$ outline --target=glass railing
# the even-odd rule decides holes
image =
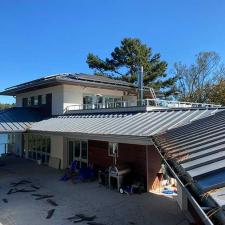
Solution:
[[[143,107],[164,108],[216,108],[223,107],[220,105],[204,103],[185,102],[155,99],[142,99],[144,100],[130,101],[120,101],[103,103],[85,104],[76,104],[68,106],[67,107],[65,111],[67,112],[71,111],[80,110],[84,110],[103,109],[113,109],[117,108],[134,107],[138,107],[136,106]]]
[[[194,108],[215,108],[222,107],[221,105],[213,104],[204,103],[186,102],[176,101],[170,100],[152,99],[143,99],[140,104],[143,106],[156,106],[166,108],[189,108],[187,107]]]

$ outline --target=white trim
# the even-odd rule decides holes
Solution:
[[[113,135],[93,134],[80,133],[72,132],[68,132],[48,131],[35,131],[29,130],[28,133],[34,133],[46,135],[59,135],[64,136],[70,138],[75,138],[85,140],[94,140],[110,142],[124,143],[128,144],[147,145],[152,145],[153,143],[151,138],[147,136],[143,137],[142,136],[138,136],[118,135]]]
[[[110,153],[110,144],[114,145],[113,146],[113,149],[116,144],[117,146],[116,158],[117,157],[119,156],[119,147],[118,143],[114,142],[108,142],[108,156],[111,157],[115,157],[115,155]]]

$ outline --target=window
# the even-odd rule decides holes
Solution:
[[[81,157],[80,156],[80,141],[75,141],[74,143],[75,147],[74,152],[75,150],[74,154],[74,157],[77,158]]]
[[[105,107],[108,108],[113,108],[120,107],[122,102],[120,101],[122,101],[122,97],[107,96],[105,98]]]
[[[85,160],[86,158],[87,160],[87,141],[81,141],[81,158]]]
[[[42,104],[46,104],[46,95],[42,95]]]
[[[22,106],[25,107],[29,106],[28,105],[28,98],[23,98],[22,102]]]
[[[32,96],[31,99],[31,106],[34,106],[34,98],[36,97]]]
[[[8,143],[10,144],[14,144],[15,142],[15,134],[9,134],[8,137]]]
[[[42,95],[38,95],[37,99],[38,97],[38,104],[39,106],[42,105]]]
[[[44,104],[46,104],[46,95],[39,95],[35,96],[24,98],[22,100],[23,107],[34,106],[40,106]]]
[[[32,104],[31,97],[29,97],[28,100],[27,106],[31,106]]]
[[[93,106],[93,101],[94,103],[93,98],[93,96],[84,96],[83,99],[83,105],[84,109],[91,109]]]
[[[108,155],[110,156],[114,156],[118,157],[118,143],[109,143],[108,151]]]
[[[35,106],[38,105],[38,96],[34,96],[34,104]]]
[[[68,158],[68,165],[72,165],[71,164],[75,159],[78,163],[78,168],[82,167],[86,167],[88,162],[88,142],[83,140],[69,140],[68,143],[68,154],[67,152]]]
[[[50,137],[39,135],[35,135],[29,134],[24,136],[25,150],[27,152],[27,156],[29,159],[36,160],[42,160],[42,163],[48,163],[51,151],[51,142]]]

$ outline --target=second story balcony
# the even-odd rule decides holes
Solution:
[[[94,112],[107,112],[130,111],[140,110],[147,111],[158,109],[179,108],[221,108],[222,106],[220,105],[204,103],[187,102],[173,101],[157,99],[145,99],[141,101],[140,100],[134,101],[120,101],[103,103],[83,104],[75,104],[68,106],[67,107],[65,111],[66,114],[75,113],[80,113],[78,112],[84,113],[89,112],[93,113]]]

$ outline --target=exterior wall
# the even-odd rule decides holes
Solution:
[[[124,144],[119,144],[117,165],[128,165],[132,170],[134,176],[139,178],[142,181],[146,181],[146,155],[145,146],[138,145]],[[101,169],[105,169],[112,165],[113,161],[112,157],[108,156],[108,142],[96,141],[89,140],[88,143],[88,153],[89,163],[93,164],[93,165],[96,170]]]
[[[28,97],[36,96],[39,95],[43,95],[52,93],[52,114],[55,115],[63,114],[63,100],[64,102],[63,95],[63,86],[61,85],[57,85],[59,86],[54,86],[49,88],[45,88],[33,91],[20,94],[16,96],[16,106],[18,107],[22,107],[22,102],[23,98]]]
[[[152,146],[119,143],[118,148],[118,152],[117,165],[127,165],[131,168],[133,176],[139,180],[144,182],[147,188],[147,190],[151,190],[155,188],[155,184],[157,181],[157,176],[159,171],[161,167],[161,159],[156,149]],[[100,169],[104,170],[113,164],[113,157],[108,156],[108,142],[100,141],[88,140],[88,163],[93,164],[94,168],[96,172]],[[61,169],[67,168],[67,147],[68,139],[65,137],[57,135],[51,135],[51,157],[58,158],[61,162]]]
[[[59,86],[48,87],[50,88],[45,88],[33,91],[20,94],[19,93],[16,97],[16,106],[18,107],[22,107],[22,102],[24,97],[28,98],[29,97],[41,95],[52,94],[52,114],[55,115],[59,115],[64,113],[66,109],[66,107],[71,105],[78,104],[83,104],[83,95],[91,94],[92,95],[96,95],[98,94],[108,96],[116,96],[121,97],[124,95],[124,91],[106,89],[77,86],[71,85],[57,85]],[[136,101],[137,97],[135,96],[124,96],[124,100],[135,101]]]
[[[83,104],[83,96],[88,94],[92,95],[96,95],[98,94],[108,96],[115,96],[122,97],[123,95],[123,91],[114,90],[106,89],[95,88],[78,86],[70,85],[63,85],[64,92],[63,101],[63,110],[65,111],[67,106],[73,105],[76,104]]]
[[[82,104],[83,102],[83,88],[80,86],[67,85],[63,85],[64,94],[63,97],[63,111],[67,108],[65,107],[75,104]]]
[[[59,135],[55,136],[53,134],[51,137],[51,157],[57,158],[60,159],[61,163],[60,165],[61,169],[64,169],[65,165],[64,164],[64,150],[65,152],[64,144],[64,140],[63,136],[57,136]]]
[[[82,87],[84,95],[85,94],[92,94],[96,95],[99,94],[109,96],[119,96],[117,97],[123,96],[123,91],[115,90],[106,89],[96,88],[86,87]]]
[[[158,174],[161,168],[161,158],[157,150],[153,145],[148,145],[150,146],[146,146],[146,150],[147,166],[147,177],[148,189],[149,191],[153,190],[157,190],[159,182]]]

